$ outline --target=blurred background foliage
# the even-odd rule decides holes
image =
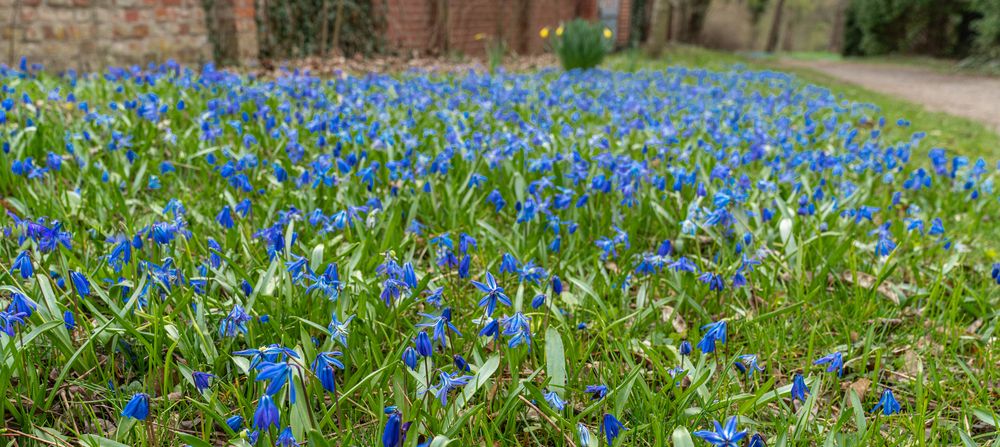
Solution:
[[[314,56],[357,55],[370,56],[385,51],[384,42],[381,38],[385,15],[372,0],[256,0],[256,17],[260,60],[284,60]],[[206,12],[214,59],[226,63],[232,62],[223,50],[232,43],[219,41],[222,37],[233,33],[216,32],[226,23],[218,20],[217,0],[201,0]]]
[[[963,61],[967,65],[1000,68],[1000,0],[632,0],[626,47],[643,47],[657,55],[670,43],[683,43],[733,51],[768,52],[819,52],[849,56],[880,56],[884,55],[925,56]],[[392,54],[385,38],[387,3],[373,0],[255,0],[260,60],[282,60],[316,56]],[[522,39],[514,34],[495,44],[497,48],[514,50]],[[211,23],[214,0],[203,0]],[[518,29],[516,33],[534,33],[538,30]],[[227,44],[212,41],[216,48]],[[459,0],[439,0],[448,4]],[[212,40],[220,33],[209,33]]]
[[[257,0],[258,39],[262,59],[281,59],[338,54],[349,56],[357,55],[371,55],[382,51],[384,43],[379,37],[384,15],[371,0]]]

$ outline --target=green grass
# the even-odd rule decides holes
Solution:
[[[906,190],[901,183],[922,168],[934,173],[927,150],[937,144],[971,156],[992,138],[966,121],[922,113],[917,107],[838,84],[808,85],[823,80],[803,71],[797,78],[733,67],[771,68],[766,61],[680,48],[657,62],[625,54],[605,63],[622,71],[480,75],[403,74],[326,79],[290,76],[256,80],[217,73],[146,76],[71,80],[7,72],[1,79],[14,103],[0,129],[10,152],[0,155],[0,197],[9,214],[41,223],[48,231],[0,217],[0,302],[5,310],[19,292],[38,304],[31,316],[0,337],[0,445],[248,446],[249,431],[228,429],[225,420],[238,414],[249,424],[267,384],[237,351],[278,344],[296,352],[295,375],[275,395],[282,427],[308,446],[380,445],[392,405],[411,423],[405,445],[578,445],[578,423],[590,429],[592,445],[605,445],[600,429],[604,413],[626,425],[615,446],[708,445],[689,434],[736,415],[741,430],[761,434],[770,446],[999,445],[997,402],[1000,287],[989,275],[999,247],[996,157],[981,175],[959,168],[954,179],[935,173],[931,187]],[[470,281],[483,281],[491,271],[512,301],[494,314],[529,316],[531,343],[509,347],[512,336],[479,337],[482,293]],[[439,286],[458,332],[413,370],[401,361],[429,315],[443,314],[426,296]],[[636,271],[668,239],[671,260],[684,259],[725,279],[725,290],[714,291],[695,274],[663,267],[655,274]],[[415,280],[388,306],[380,297],[387,287],[378,267],[390,259],[413,265]],[[421,392],[442,373],[459,373],[455,353],[471,364],[469,384],[449,394],[447,405]],[[707,323],[727,321],[729,338],[712,353],[679,354],[682,339],[697,344]],[[289,271],[300,258],[317,275],[335,263],[342,283],[335,300],[307,287],[322,281]],[[343,351],[333,393],[324,389],[309,367],[319,352]],[[516,257],[525,276],[529,260],[548,273],[537,282],[500,271],[505,252]],[[119,272],[108,262],[119,236],[143,241]],[[145,422],[120,415],[135,393],[148,393],[152,406]],[[249,313],[246,333],[221,334],[219,328],[237,304]],[[884,388],[893,390],[903,411],[889,416],[871,412]],[[906,231],[906,218],[944,221],[941,236]],[[248,199],[253,210],[226,229],[216,216]],[[812,362],[836,350],[845,353],[842,378]],[[877,256],[874,231],[886,222],[896,250]],[[748,376],[733,365],[743,354],[756,354],[764,370]],[[18,175],[28,156],[45,167],[51,151],[62,167]],[[803,374],[811,391],[804,402],[790,399],[794,375]],[[11,267],[18,254],[27,251],[36,272],[27,279]],[[346,224],[335,213],[373,202],[381,204]],[[327,330],[332,317],[351,320],[344,344]],[[66,230],[70,244],[49,249],[43,233]],[[216,375],[206,392],[194,389],[194,370]],[[69,278],[71,270],[88,276],[93,291],[85,295]],[[841,214],[863,206],[876,208],[871,221]],[[559,411],[545,401],[545,390],[559,392],[567,407]],[[276,445],[279,429],[262,430],[257,445]],[[446,261],[462,259],[468,253],[468,278]],[[584,390],[605,383],[608,395],[595,400]],[[69,331],[62,320],[65,311],[74,313],[77,327]],[[507,203],[499,212],[489,198],[494,189]],[[461,249],[463,232],[476,238],[476,248]],[[603,238],[611,238],[616,252],[604,257]],[[551,275],[561,277],[563,293],[553,293]],[[889,122],[876,135],[873,123],[882,114]],[[743,288],[731,283],[737,272],[747,275]],[[528,217],[529,202],[548,210]],[[875,102],[881,111],[843,101]],[[530,305],[537,294],[547,294],[544,306]],[[432,238],[450,234],[450,249]],[[761,261],[751,271],[742,255]],[[732,217],[710,222],[723,209]],[[280,180],[274,162],[289,174]]]
[[[812,70],[784,66],[769,57],[756,57],[749,55],[721,52],[687,46],[674,46],[659,60],[651,60],[637,52],[616,56],[607,66],[621,69],[654,69],[672,65],[700,67],[716,70],[726,70],[735,65],[748,67],[757,70],[771,70],[792,73],[806,82],[828,88],[845,99],[852,101],[873,104],[879,107],[885,117],[890,120],[904,117],[912,122],[914,128],[928,132],[927,144],[923,148],[941,147],[969,157],[982,157],[988,160],[1000,159],[1000,135],[979,122],[945,113],[929,111],[922,106],[893,96],[875,92]],[[825,59],[822,54],[805,53],[799,57],[810,59]],[[901,58],[890,58],[886,63],[895,63]]]

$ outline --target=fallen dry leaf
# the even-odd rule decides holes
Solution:
[[[666,322],[670,322],[675,331],[680,334],[686,334],[688,327],[682,316],[671,306],[665,305],[661,307],[661,321]]]
[[[863,401],[865,395],[870,388],[871,384],[871,380],[864,378],[860,378],[850,384],[849,388],[855,391],[859,398]]]

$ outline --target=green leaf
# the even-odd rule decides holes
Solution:
[[[684,427],[677,427],[672,434],[672,439],[674,447],[694,447],[694,443],[688,430]]]
[[[85,434],[80,436],[80,440],[86,445],[97,447],[129,447],[129,446],[110,439],[95,435],[89,434]]]
[[[297,378],[293,378],[290,382],[295,388],[297,398],[291,409],[290,420],[294,436],[299,439],[303,439],[305,433],[313,429],[309,408],[308,409],[309,401],[308,397],[305,393],[302,384]]]
[[[560,333],[556,328],[550,326],[546,331],[545,339],[546,373],[549,378],[549,386],[560,395],[564,395],[566,383],[566,364],[564,347]]]
[[[213,447],[211,444],[205,441],[198,437],[185,433],[180,432],[176,432],[179,438],[187,444],[193,447]]]
[[[432,440],[429,447],[442,447],[446,446],[452,442],[452,440],[446,436],[442,435],[436,435]]]
[[[634,368],[632,372],[626,380],[624,384],[614,391],[615,395],[615,415],[621,415],[627,402],[634,384],[639,375],[641,368]]]
[[[453,421],[458,412],[466,403],[472,399],[477,391],[484,386],[489,383],[489,379],[497,370],[500,362],[499,355],[495,355],[487,359],[479,369],[475,375],[463,389],[462,393],[457,396],[449,408],[445,421]]]
[[[853,389],[849,389],[848,394],[853,410],[856,426],[859,432],[863,433],[867,431],[866,419],[866,415],[861,403],[858,395]]]
[[[324,250],[324,244],[321,243],[314,247],[311,254],[310,261],[310,268],[317,272],[322,271],[321,265],[323,260]]]
[[[59,321],[49,321],[36,327],[21,339],[18,345],[18,350],[22,350],[33,341],[33,340],[47,331],[64,325]]]
[[[982,422],[995,428],[1000,427],[998,424],[999,417],[994,413],[988,409],[982,408],[977,408],[972,410],[973,415]]]

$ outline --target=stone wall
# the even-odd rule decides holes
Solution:
[[[0,60],[12,65],[24,55],[33,63],[41,63],[51,70],[73,69],[93,70],[112,65],[118,66],[172,60],[187,64],[199,64],[212,59],[213,55],[206,18],[206,12],[201,0],[0,0]],[[253,0],[215,0],[218,8],[216,20],[223,27],[218,33],[224,39],[239,43],[233,58],[245,62],[256,59],[256,31],[253,19]]]

